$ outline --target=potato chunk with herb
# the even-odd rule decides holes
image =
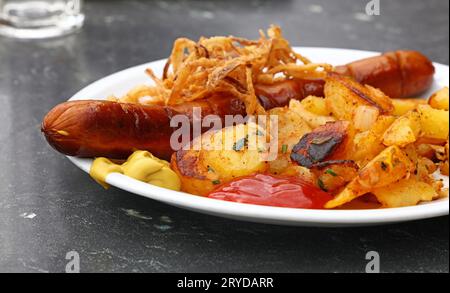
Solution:
[[[391,146],[384,150],[364,167],[359,171],[358,175],[332,200],[325,205],[325,208],[335,208],[356,198],[372,191],[377,188],[383,187],[393,183],[403,178],[412,171],[414,167],[411,161],[399,147],[395,146]]]

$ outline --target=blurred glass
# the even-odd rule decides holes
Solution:
[[[70,33],[75,31],[82,26],[84,19],[82,12],[82,0],[0,0],[0,35],[16,38],[25,39],[35,39],[56,37]]]

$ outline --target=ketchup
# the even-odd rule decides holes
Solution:
[[[299,177],[282,176],[278,176],[263,174],[257,174],[255,175],[238,178],[228,183],[222,185],[207,195],[210,198],[219,199],[228,201],[260,205],[297,208],[314,209],[323,209],[325,203],[332,199],[333,196],[316,187],[311,183]]]

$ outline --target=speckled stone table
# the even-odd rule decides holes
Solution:
[[[195,39],[202,35],[232,34],[256,38],[258,29],[274,23],[282,26],[288,39],[296,45],[352,48],[379,51],[407,48],[423,51],[435,61],[449,64],[449,2],[445,0],[381,1],[381,16],[368,17],[364,12],[366,1],[349,0],[331,1],[318,0],[304,1],[87,1],[85,8],[87,19],[84,27],[79,33],[60,39],[26,42],[0,38],[0,249],[0,272],[65,272],[66,253],[73,250],[79,252],[82,272],[363,272],[366,264],[365,255],[369,250],[379,251],[381,259],[381,272],[449,272],[449,218],[445,217],[386,226],[338,229],[282,227],[233,221],[190,212],[140,197],[114,188],[105,191],[84,173],[47,145],[39,131],[39,125],[44,114],[54,105],[65,100],[81,88],[104,76],[127,67],[168,56],[174,38],[185,36]]]

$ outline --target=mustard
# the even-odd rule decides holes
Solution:
[[[122,165],[116,164],[106,158],[101,157],[94,160],[90,169],[90,176],[106,189],[110,186],[106,182],[106,178],[108,174],[115,172],[119,173],[150,184],[169,189],[179,191],[181,186],[180,179],[174,171],[170,169],[170,166],[168,162],[157,158],[147,151],[141,151],[137,150]]]
[[[92,178],[106,189],[110,186],[106,183],[106,178],[108,174],[115,172],[123,174],[122,166],[120,165],[115,164],[108,159],[106,158],[101,157],[95,159],[92,164],[89,173]]]

